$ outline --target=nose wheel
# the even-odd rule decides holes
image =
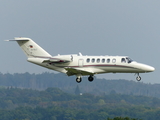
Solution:
[[[136,78],[137,81],[140,81],[141,80],[141,76],[140,78],[139,73],[137,73],[138,75]]]

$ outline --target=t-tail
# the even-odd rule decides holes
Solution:
[[[31,39],[29,38],[19,37],[21,38],[16,38],[13,40],[5,40],[8,41],[17,41],[17,42],[24,52],[28,58],[38,57],[47,58],[47,57],[51,57],[52,56],[48,53],[42,48]]]

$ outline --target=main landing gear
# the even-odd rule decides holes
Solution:
[[[138,76],[136,78],[137,81],[140,81],[141,80],[141,76],[140,78],[139,73],[137,73]]]
[[[82,80],[81,76],[77,76],[76,81],[78,83],[80,83]],[[92,82],[94,80],[93,76],[90,75],[88,78],[88,81]]]
[[[76,79],[76,82],[79,83],[82,81],[81,75],[80,77],[79,75]]]
[[[88,78],[88,79],[91,83],[94,79],[93,76],[90,75]]]

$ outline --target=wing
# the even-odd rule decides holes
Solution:
[[[67,69],[67,73],[65,73],[69,76],[80,74],[83,75],[94,75],[94,71],[93,73],[90,69],[78,68],[65,68],[66,71]]]

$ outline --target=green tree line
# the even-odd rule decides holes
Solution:
[[[0,120],[6,120],[11,119],[23,120],[76,120],[119,120],[117,119],[124,120],[141,120],[139,119],[148,120],[155,120],[160,119],[160,99],[151,97],[144,96],[124,95],[114,93],[114,94],[96,96],[89,93],[86,93],[82,95],[77,95],[71,94],[64,92],[58,88],[47,88],[46,90],[42,91],[27,89],[14,88],[0,88]]]
[[[77,86],[77,82],[75,80],[75,76],[67,77],[66,75],[62,74],[57,74],[45,72],[45,73],[40,74],[20,73],[9,74],[9,73],[4,74],[0,73],[0,86],[11,87],[25,88],[29,88],[39,90],[44,90],[48,88],[49,87],[54,87],[59,88],[69,93],[75,93],[75,91],[74,91]],[[114,92],[119,94],[134,95],[141,95],[145,96],[156,97],[160,98],[160,84],[148,84],[141,82],[136,82],[136,80],[113,80],[99,79],[95,77],[95,79],[93,82],[89,82],[87,79],[87,77],[84,77],[82,82],[79,85],[78,83],[79,89],[82,93],[90,93],[96,95],[100,95],[113,93]]]

